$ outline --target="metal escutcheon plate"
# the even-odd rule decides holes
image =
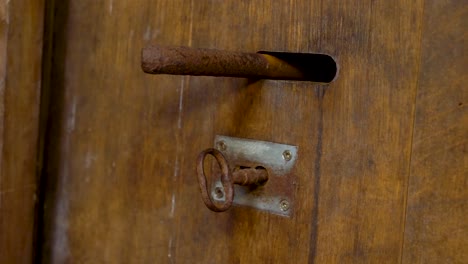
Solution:
[[[296,187],[296,178],[294,174],[294,166],[298,156],[296,146],[274,143],[270,142],[221,136],[217,135],[215,138],[215,147],[220,150],[228,161],[231,169],[245,167],[249,167],[253,168],[262,167],[266,169],[268,173],[269,179],[264,185],[253,188],[254,187],[235,185],[235,194],[233,204],[240,206],[247,206],[282,216],[291,216],[294,209],[294,195]],[[215,189],[223,186],[219,180],[213,183],[211,192],[213,199],[217,201],[224,201],[224,198],[215,194]],[[219,167],[215,160],[212,167],[214,173],[219,173]]]

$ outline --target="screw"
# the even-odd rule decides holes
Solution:
[[[282,155],[283,155],[283,159],[287,161],[290,161],[292,158],[292,154],[289,150],[285,150]]]
[[[280,207],[281,211],[283,211],[284,212],[289,210],[290,206],[289,202],[286,200],[282,200],[280,203]]]
[[[217,141],[217,146],[218,150],[223,151],[225,151],[227,148],[227,146],[224,141],[219,141],[218,143]]]
[[[215,194],[216,198],[220,199],[224,197],[224,195],[223,191],[221,187],[216,187],[215,190]]]

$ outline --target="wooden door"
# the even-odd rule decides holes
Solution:
[[[318,1],[272,1],[160,0],[114,1],[69,0],[52,2],[47,9],[48,27],[53,29],[45,58],[51,61],[51,72],[45,80],[48,115],[43,125],[47,133],[44,151],[45,166],[42,174],[41,257],[44,263],[413,263],[461,263],[467,261],[466,186],[466,65],[465,50],[467,6],[461,1],[402,0],[398,1]],[[224,213],[210,212],[202,202],[195,174],[195,159],[200,151],[212,146],[215,135],[254,139],[299,146],[298,159],[294,169],[297,176],[295,211],[290,217],[283,217],[246,207],[235,207]],[[150,44],[255,52],[260,50],[328,54],[336,60],[339,70],[336,80],[326,85],[311,82],[157,75],[144,74],[140,67],[140,50]]]
[[[42,52],[44,1],[31,0],[0,1],[0,263],[30,263],[34,260],[35,244],[35,227],[37,199],[38,167],[37,155],[38,157],[39,111],[41,90]]]

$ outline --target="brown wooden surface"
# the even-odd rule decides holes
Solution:
[[[468,194],[467,161],[468,115],[466,108],[467,99],[468,67],[467,52],[468,6],[462,1],[426,1],[422,40],[422,58],[420,67],[418,92],[416,102],[416,110],[409,185],[403,263],[468,263]]]
[[[308,263],[396,263],[403,259],[406,203],[408,190],[413,205],[413,193],[425,187],[408,181],[418,168],[411,156],[412,144],[415,109],[424,109],[419,99],[423,90],[421,56],[433,56],[424,44],[425,52],[420,52],[422,26],[433,11],[420,0],[380,1],[207,1],[170,0],[112,1],[57,1],[54,26],[55,30],[47,150],[44,245],[41,250],[44,262],[61,263]],[[239,206],[221,214],[210,212],[202,203],[195,176],[195,158],[200,151],[212,146],[216,134],[292,144],[299,146],[295,211],[290,219]],[[325,86],[306,82],[280,81],[251,81],[244,79],[145,75],[140,68],[140,49],[150,43],[253,52],[260,50],[328,53],[336,59],[340,67],[337,81]],[[461,211],[451,219],[461,224]],[[429,41],[433,32],[425,33],[423,41]],[[453,245],[452,251],[460,250],[461,242]],[[421,254],[432,249],[419,246]],[[420,218],[407,222],[416,226]],[[417,229],[412,237],[421,236]]]
[[[31,263],[33,259],[34,245],[33,247],[37,180],[36,175],[37,163],[36,165],[39,116],[39,101],[41,82],[41,66],[43,23],[44,1],[30,0],[0,1],[0,164],[0,263]]]

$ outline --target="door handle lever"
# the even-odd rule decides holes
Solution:
[[[264,79],[302,80],[307,76],[303,69],[275,56],[262,53],[251,53],[231,51],[226,51],[210,49],[203,49],[184,47],[163,47],[156,45],[152,45],[142,49],[141,66],[144,72],[151,74],[190,75],[199,76],[215,76],[234,77]]]

